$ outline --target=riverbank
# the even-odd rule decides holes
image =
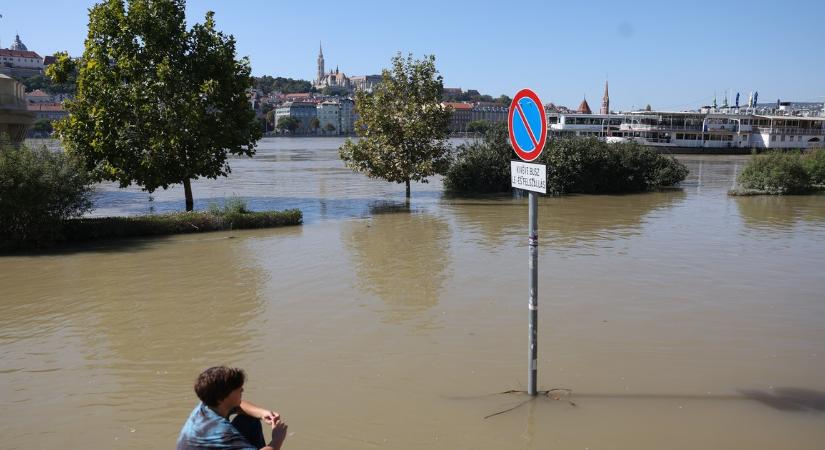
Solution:
[[[211,211],[183,212],[122,217],[112,217],[76,218],[63,221],[60,228],[60,235],[54,242],[75,242],[101,239],[138,237],[195,233],[244,229],[256,229],[300,225],[303,221],[303,213],[296,208],[282,211],[244,212],[223,213]],[[20,243],[0,240],[0,251],[16,250],[26,247]]]

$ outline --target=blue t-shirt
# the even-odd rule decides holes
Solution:
[[[201,402],[192,412],[182,429],[177,442],[176,450],[194,450],[211,449],[234,450],[259,450],[244,438],[236,428],[225,418],[220,416],[210,408]]]

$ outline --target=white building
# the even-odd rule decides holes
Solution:
[[[317,109],[317,114],[320,126],[319,133],[326,135],[336,135],[341,133],[341,104],[336,101],[325,101],[320,104]]]
[[[13,44],[9,49],[0,49],[0,70],[6,73],[18,73],[26,75],[42,73],[44,67],[43,58],[35,52],[29,51],[20,39],[19,35],[17,35]]]
[[[340,105],[340,117],[341,125],[339,129],[341,134],[354,134],[354,123],[356,119],[355,114],[355,105],[353,99],[345,98],[339,101]]]
[[[305,134],[314,133],[315,131],[312,127],[312,119],[317,117],[317,111],[315,103],[301,102],[287,102],[276,109],[275,118],[275,124],[277,125],[282,117],[294,117],[301,123],[295,133],[298,134]]]

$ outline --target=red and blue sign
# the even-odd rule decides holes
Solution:
[[[535,92],[529,89],[522,89],[516,94],[511,103],[508,116],[508,124],[510,141],[513,148],[521,160],[528,162],[535,160],[541,153],[545,145],[547,133],[547,119],[541,102]]]

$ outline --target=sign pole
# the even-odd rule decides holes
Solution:
[[[528,385],[528,395],[534,396],[537,395],[537,350],[538,306],[538,250],[537,201],[538,193],[529,191],[529,227],[528,231],[529,235],[529,281],[530,285],[529,292],[529,362]]]
[[[528,231],[529,269],[529,300],[528,309],[529,317],[528,340],[528,395],[537,396],[537,340],[538,318],[538,228],[537,193],[546,193],[546,166],[541,164],[530,164],[541,155],[547,136],[547,121],[543,106],[537,95],[529,89],[522,89],[516,94],[511,103],[508,115],[508,126],[510,141],[515,152],[523,162],[511,161],[512,187],[529,191]]]

